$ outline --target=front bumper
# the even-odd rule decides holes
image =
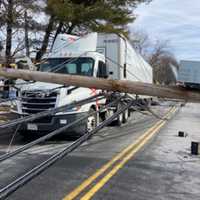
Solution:
[[[67,125],[87,115],[87,113],[78,113],[74,114],[56,115],[55,116],[40,118],[42,119],[35,120],[35,121],[22,124],[20,128],[19,129],[20,132],[23,132],[23,134],[29,134],[30,132],[36,135],[44,135],[48,133],[58,129]],[[72,126],[65,131],[64,133],[68,135],[83,135],[85,132],[87,128],[87,119],[85,119],[73,126]]]

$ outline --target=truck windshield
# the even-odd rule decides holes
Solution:
[[[39,71],[46,72],[52,72],[64,74],[77,75],[87,76],[91,76],[93,75],[94,61],[92,58],[51,58],[42,63],[41,63],[39,67]]]

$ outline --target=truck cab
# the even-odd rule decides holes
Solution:
[[[94,96],[103,91],[99,90],[96,90],[92,88],[85,88],[63,85],[52,84],[41,82],[34,82],[36,83],[24,84],[20,89],[20,100],[17,100],[17,108],[16,112],[21,116],[29,115],[45,111],[46,110],[59,107],[78,101]],[[103,78],[108,78],[109,74],[104,55],[103,55],[92,50],[90,51],[79,52],[65,51],[63,54],[63,51],[55,52],[44,58],[38,66],[38,71],[83,76]],[[26,136],[28,133],[34,134],[45,134],[68,124],[86,115],[90,112],[97,110],[103,105],[104,105],[106,100],[96,101],[94,98],[94,102],[90,103],[61,112],[51,116],[45,117],[27,124],[22,124],[19,132]],[[71,134],[82,135],[88,130],[92,130],[97,123],[98,116],[91,116],[86,120],[69,129],[66,134]]]

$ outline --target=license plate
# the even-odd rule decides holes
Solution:
[[[38,130],[38,126],[35,124],[28,124],[27,127],[28,130],[37,131]]]

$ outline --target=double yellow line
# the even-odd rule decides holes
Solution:
[[[121,152],[118,154],[111,160],[101,168],[98,170],[91,176],[83,182],[81,184],[65,197],[64,196],[63,200],[72,200],[80,195],[81,191],[82,192],[89,186],[98,178],[110,168],[111,168],[94,186],[86,193],[79,199],[84,200],[88,200],[92,198],[112,177],[133,157],[157,132],[166,124],[166,121],[162,120],[160,120],[153,126],[149,129],[132,144],[130,145]],[[178,110],[174,107],[170,109],[170,110],[165,116],[164,118],[168,118]]]

